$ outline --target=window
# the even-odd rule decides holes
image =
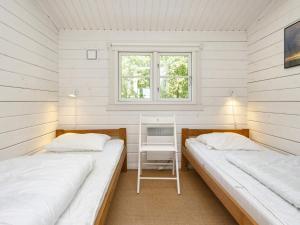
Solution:
[[[119,52],[118,62],[119,64],[118,76],[119,84],[119,101],[124,102],[143,102],[162,103],[167,101],[172,102],[180,101],[181,102],[192,102],[192,53],[179,53],[157,52]]]
[[[159,85],[158,89],[159,93],[159,98],[163,100],[191,100],[191,87],[192,89],[191,80],[191,70],[190,66],[191,54],[174,54],[164,53],[159,55]]]
[[[151,99],[152,67],[152,55],[148,53],[120,53],[119,58],[119,77],[120,77],[119,81],[120,85],[119,90],[121,100],[129,101],[134,100],[144,100]]]

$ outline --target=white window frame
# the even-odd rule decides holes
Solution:
[[[112,111],[117,110],[117,111],[122,110],[126,111],[135,110],[187,110],[185,111],[204,110],[201,104],[200,77],[200,64],[199,60],[200,58],[201,44],[179,43],[160,43],[162,44],[154,43],[113,43],[109,45],[110,53],[110,69],[111,73],[110,80],[111,85],[109,96],[109,105],[107,109]],[[154,86],[157,86],[158,79],[160,75],[157,66],[157,54],[191,54],[190,67],[192,84],[190,88],[191,94],[191,99],[159,99],[159,93],[154,90]],[[148,53],[153,53],[152,64],[152,74],[156,74],[151,80],[157,84],[152,86],[150,101],[149,99],[135,99],[121,100],[120,93],[120,80],[119,72],[120,68],[119,59],[119,53],[134,54],[139,53],[143,54]]]
[[[170,102],[188,102],[193,103],[193,98],[195,97],[193,94],[194,89],[193,80],[193,73],[192,69],[193,67],[192,52],[156,52],[156,59],[158,70],[156,74],[154,74],[154,78],[156,79],[156,85],[153,87],[158,90],[155,91],[155,101]],[[179,56],[185,55],[183,56],[188,56],[188,72],[189,98],[185,99],[179,98],[180,99],[164,98],[160,98],[160,78],[162,78],[162,76],[160,74],[160,67],[161,69],[160,62],[160,56],[173,56],[175,55],[181,55]]]
[[[118,54],[118,101],[121,102],[152,102],[153,100],[153,59],[153,53],[151,52],[124,52],[119,51]],[[121,69],[121,57],[124,56],[129,56],[131,55],[136,55],[149,56],[151,57],[150,74],[150,96],[152,96],[148,99],[122,99],[121,94],[122,77],[120,73]]]

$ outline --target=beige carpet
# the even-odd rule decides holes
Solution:
[[[106,225],[236,225],[235,221],[197,174],[193,170],[186,172],[181,172],[181,182],[182,194],[177,196],[175,181],[142,181],[141,194],[136,194],[136,171],[129,171],[126,173],[122,173],[118,185],[108,216]],[[148,171],[143,175],[166,175],[167,171]]]

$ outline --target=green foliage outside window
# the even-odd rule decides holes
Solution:
[[[151,87],[150,83],[151,71],[151,63],[152,57],[149,55],[122,55],[121,58],[120,73],[121,71],[121,99],[151,99]],[[159,89],[160,91],[160,99],[189,99],[189,72],[188,74],[189,57],[185,55],[161,55],[159,58],[160,69],[159,70],[159,77],[158,77],[160,85]]]
[[[147,55],[125,55],[121,57],[121,99],[141,99],[150,98],[150,92],[151,60],[151,56]]]
[[[189,98],[189,84],[188,63],[188,56],[177,55],[179,56],[174,55],[174,56],[167,55],[160,57],[160,98],[165,99],[185,99]]]

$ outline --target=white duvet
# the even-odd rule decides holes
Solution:
[[[93,168],[93,159],[87,156],[79,155],[69,155],[67,156],[58,154],[56,155],[41,154],[41,155],[22,157],[4,161],[0,163],[0,225],[53,225],[68,206],[74,197],[81,185]]]
[[[255,152],[237,152],[228,156],[227,155],[227,160],[256,179],[271,190],[293,205],[300,210],[300,157],[296,156],[284,155],[276,153],[263,151],[257,151]]]

